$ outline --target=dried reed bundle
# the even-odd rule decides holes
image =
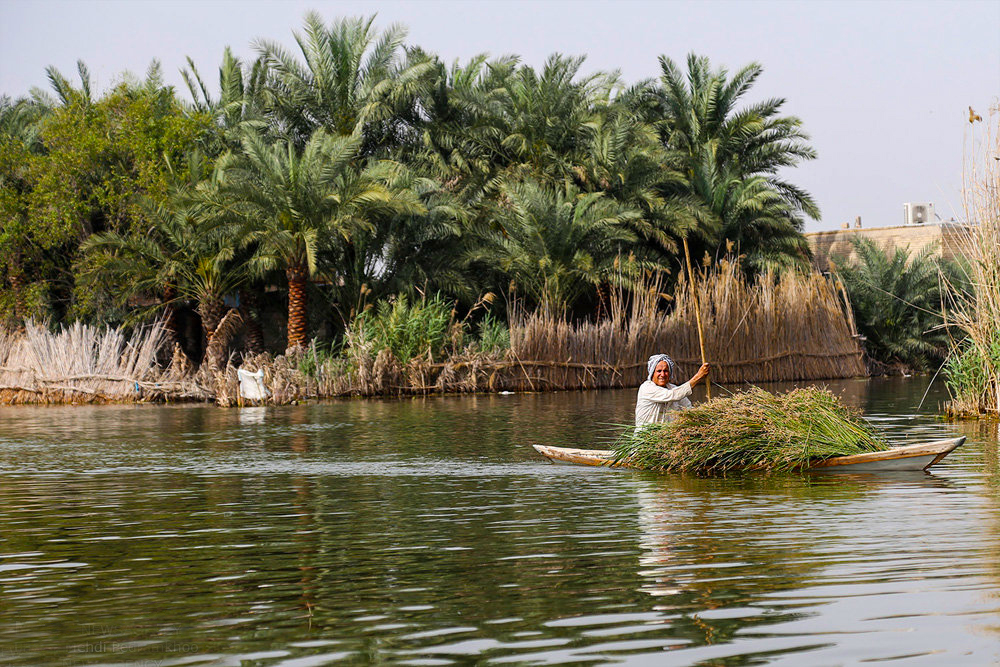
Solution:
[[[700,306],[708,358],[713,365],[714,382],[751,382],[822,379],[865,376],[866,372],[846,294],[821,274],[765,275],[755,282],[746,281],[736,262],[722,262],[717,269],[699,279]],[[526,367],[518,389],[582,388],[639,385],[645,378],[645,359],[654,352],[668,351],[688,376],[701,364],[694,303],[683,277],[675,290],[674,307],[668,313],[657,308],[661,289],[657,283],[633,294],[628,306],[620,293],[613,298],[608,318],[595,323],[575,323],[541,312],[513,315],[510,330],[512,354]]]
[[[829,391],[816,388],[797,389],[781,396],[754,388],[725,398],[718,398],[680,412],[671,423],[650,425],[636,433],[630,430],[618,443],[615,450],[616,460],[628,459],[630,466],[649,470],[718,473],[741,470],[801,470],[820,459],[889,449],[888,443],[863,420],[859,413],[844,405]]]
[[[166,338],[162,324],[137,329],[127,336],[123,330],[115,328],[103,329],[78,322],[54,333],[39,325],[29,322],[22,333],[10,332],[0,333],[0,403],[131,402],[165,397],[202,397],[204,393],[172,376],[166,376],[156,362],[157,355]]]
[[[948,315],[951,324],[965,335],[964,343],[954,349],[948,365],[949,383],[953,398],[948,411],[955,415],[1000,414],[1000,106],[991,108],[981,141],[967,157],[964,175],[963,202],[968,225],[959,229],[956,244],[967,260],[967,277],[971,290],[949,285],[950,307]]]

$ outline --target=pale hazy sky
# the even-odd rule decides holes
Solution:
[[[764,64],[764,74],[749,96],[754,100],[778,95],[787,99],[786,112],[801,117],[820,158],[795,170],[788,178],[813,193],[822,208],[823,220],[807,224],[807,230],[832,229],[860,214],[866,227],[901,223],[903,201],[932,201],[941,217],[961,217],[960,190],[964,143],[982,131],[982,123],[970,130],[968,106],[983,115],[1000,98],[1000,0],[931,2],[752,2],[598,2],[462,0],[356,1],[194,1],[0,0],[0,94],[25,95],[32,86],[47,87],[44,69],[49,64],[74,77],[77,58],[86,61],[100,89],[114,84],[124,69],[142,74],[153,57],[161,60],[168,81],[186,93],[179,72],[189,54],[208,81],[214,81],[223,46],[230,45],[239,56],[252,57],[255,37],[290,43],[306,11],[314,8],[326,18],[377,13],[379,26],[400,22],[409,27],[409,40],[449,61],[483,52],[498,55],[514,53],[536,67],[552,52],[587,56],[584,70],[620,69],[628,82],[657,75],[660,53],[681,62],[691,50],[733,70],[753,60]]]

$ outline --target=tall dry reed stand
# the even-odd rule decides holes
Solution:
[[[54,333],[29,321],[22,332],[0,331],[0,404],[35,403],[128,402],[150,400],[191,398],[204,399],[208,396],[191,383],[175,376],[173,369],[163,370],[156,363],[157,353],[167,337],[161,323],[137,329],[128,334],[121,329],[90,326],[77,322]]]
[[[645,361],[652,353],[669,352],[688,377],[699,368],[703,343],[705,358],[713,360],[713,381],[727,383],[823,379],[865,376],[866,372],[846,296],[834,283],[820,274],[765,274],[752,283],[745,279],[737,263],[726,261],[700,278],[697,302],[683,277],[677,286],[671,310],[661,308],[660,286],[655,283],[611,299],[608,318],[595,322],[570,323],[566,319],[539,311],[527,314],[514,310],[510,328],[511,348],[524,378],[510,377],[511,389],[570,389],[596,387],[635,387],[645,380]],[[699,338],[697,320],[700,316],[705,334]]]
[[[704,336],[701,318],[701,310],[698,304],[698,298],[695,279],[692,270],[692,266],[687,236],[683,237],[683,245],[691,294],[692,301],[695,305],[696,320],[701,358],[702,364],[706,363]],[[711,400],[711,378],[705,378],[706,394],[708,399]]]
[[[1000,414],[1000,105],[990,109],[986,122],[970,124],[972,149],[967,152],[964,173],[963,202],[967,225],[958,232],[957,246],[966,259],[968,289],[949,284],[950,305],[947,322],[964,335],[964,341],[953,350],[947,368],[953,399],[948,408],[952,415]]]

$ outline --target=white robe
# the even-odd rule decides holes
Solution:
[[[660,387],[650,380],[646,380],[640,387],[638,391],[635,412],[635,424],[637,429],[651,423],[670,421],[669,412],[692,406],[688,398],[692,392],[692,387],[688,381],[679,386],[668,383],[665,387]]]

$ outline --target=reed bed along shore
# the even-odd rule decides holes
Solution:
[[[264,402],[278,404],[333,397],[475,392],[568,390],[638,386],[645,378],[647,357],[662,350],[672,355],[685,375],[693,374],[700,362],[694,306],[687,284],[682,281],[669,308],[661,308],[663,297],[657,284],[636,292],[619,292],[610,299],[605,317],[596,322],[575,322],[540,310],[528,314],[514,309],[509,328],[509,347],[486,353],[470,345],[439,360],[423,354],[401,362],[387,349],[377,349],[363,340],[351,340],[342,355],[322,354],[315,346],[285,355],[230,355],[228,363],[194,368],[176,351],[171,364],[156,365],[165,338],[160,326],[138,330],[129,337],[117,329],[104,331],[78,324],[58,334],[33,325],[21,334],[5,334],[0,340],[0,403],[180,400],[213,400],[221,406],[242,405],[237,370],[263,371],[263,383],[269,394]],[[713,366],[713,381],[728,383],[825,379],[864,376],[865,369],[846,298],[831,281],[817,274],[766,275],[754,283],[746,282],[737,264],[725,262],[698,281],[707,355]]]
[[[980,139],[967,159],[963,192],[963,203],[968,224],[958,238],[959,249],[966,259],[967,285],[949,285],[948,322],[956,341],[945,368],[948,386],[953,396],[946,410],[953,417],[1000,415],[1000,156],[1000,105],[992,108]],[[973,134],[978,130],[973,124]]]
[[[245,370],[261,370],[274,402],[338,396],[361,396],[492,391],[551,391],[638,386],[646,377],[646,359],[655,352],[666,351],[675,357],[682,374],[692,375],[701,363],[693,302],[686,282],[680,282],[672,310],[659,309],[659,285],[628,295],[619,292],[610,299],[607,316],[597,322],[574,322],[541,310],[530,313],[513,311],[510,326],[510,348],[496,355],[468,352],[437,362],[419,356],[401,364],[388,350],[348,350],[346,358],[330,359],[303,374],[302,357],[259,357],[243,360]],[[817,274],[766,275],[753,284],[745,280],[737,264],[723,262],[718,270],[699,280],[701,314],[706,338],[706,352],[713,365],[713,381],[728,383],[829,379],[864,376],[866,372],[847,297],[831,280]],[[240,405],[237,369],[230,364],[217,384],[217,401],[222,405]]]

